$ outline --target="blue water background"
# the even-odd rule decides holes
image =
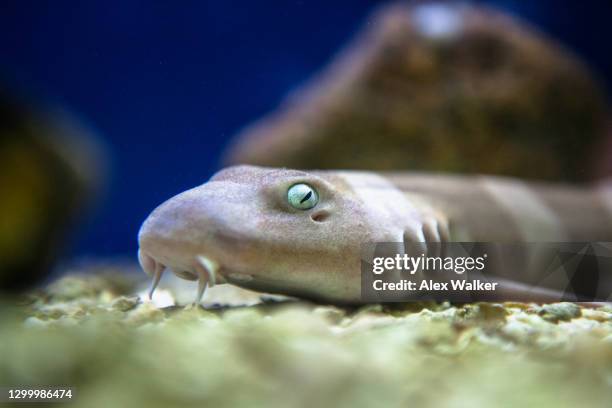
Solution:
[[[0,74],[14,85],[44,100],[65,105],[91,124],[104,138],[113,160],[110,187],[106,198],[75,238],[71,255],[94,255],[135,254],[137,228],[153,207],[173,195],[203,182],[219,167],[220,154],[230,138],[242,127],[275,108],[286,93],[300,86],[328,62],[334,54],[367,20],[368,15],[379,2],[362,0],[322,1],[62,1],[15,1],[4,1],[0,9]],[[610,51],[612,2],[545,1],[486,1],[520,16],[557,38],[583,58],[602,76],[608,89],[612,80],[612,55]]]

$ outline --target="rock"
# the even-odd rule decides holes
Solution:
[[[328,322],[332,324],[339,324],[346,316],[346,312],[338,307],[332,306],[317,306],[312,310],[313,315],[322,317]]]
[[[505,322],[508,311],[501,304],[485,302],[480,302],[473,304],[468,304],[460,309],[459,317],[464,321],[473,321],[491,323]]]
[[[69,301],[87,298],[93,298],[102,300],[104,294],[119,295],[126,295],[133,291],[136,285],[136,279],[124,271],[122,274],[119,269],[110,270],[102,268],[98,266],[93,266],[84,268],[77,273],[71,270],[67,270],[65,275],[50,284],[46,289],[47,296],[54,301]]]
[[[101,186],[103,170],[100,148],[94,143],[94,135],[64,111],[36,108],[0,86],[0,159],[3,168],[0,174],[0,184],[3,195],[0,201],[0,291],[13,291],[31,287],[49,272],[66,242],[67,235],[89,203],[94,199]]]
[[[243,295],[238,292],[227,293],[221,309],[176,306],[160,309],[147,300],[139,304],[134,292],[120,294],[112,288],[124,286],[119,275],[102,281],[91,275],[64,278],[63,283],[47,286],[29,295],[40,299],[17,307],[0,304],[0,373],[5,384],[68,384],[79,390],[73,407],[146,406],[150,408],[171,406],[301,406],[305,400],[320,406],[405,406],[407,401],[426,406],[492,406],[502,400],[514,406],[578,406],[588,400],[590,406],[609,406],[612,365],[612,324],[602,316],[605,310],[582,309],[570,304],[535,305],[483,303],[456,305],[431,305],[417,312],[397,314],[395,309],[373,305],[354,310],[304,303],[275,303],[257,306],[229,306],[242,303]],[[93,296],[89,290],[74,291],[69,298],[57,296],[56,289],[69,283],[98,288]],[[545,313],[561,317],[558,322],[545,320]],[[457,320],[464,319],[468,324],[457,327]],[[91,284],[73,282],[90,279]]]
[[[226,155],[225,164],[248,164],[322,169],[415,170],[484,173],[553,180],[586,180],[610,171],[612,145],[608,125],[608,105],[599,85],[585,66],[573,55],[554,41],[517,19],[498,11],[473,5],[419,2],[415,5],[400,3],[384,7],[372,17],[353,43],[304,89],[288,97],[276,112],[247,128],[237,136]]]
[[[581,310],[579,306],[574,303],[564,302],[562,303],[558,303],[548,304],[544,305],[539,309],[538,314],[542,316],[543,319],[553,322],[564,321],[568,321],[574,318],[577,318],[581,316]]]
[[[139,296],[131,296],[127,297],[122,295],[121,297],[117,298],[113,301],[111,305],[112,309],[122,312],[126,312],[135,308],[140,302]]]

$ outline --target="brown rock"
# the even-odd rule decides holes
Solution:
[[[353,43],[309,85],[286,100],[277,111],[246,129],[238,135],[226,155],[225,164],[243,163],[301,168],[405,169],[498,174],[540,179],[587,180],[595,177],[599,165],[594,152],[602,150],[607,141],[608,109],[605,97],[587,69],[567,50],[526,24],[499,11],[465,4],[423,3],[412,5],[402,3],[387,6],[375,13]]]

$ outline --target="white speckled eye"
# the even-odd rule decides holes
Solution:
[[[288,201],[291,206],[297,209],[303,210],[307,210],[312,208],[317,205],[319,199],[317,191],[308,184],[300,183],[299,184],[295,184],[288,189],[287,196]]]

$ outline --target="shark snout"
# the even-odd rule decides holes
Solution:
[[[141,227],[138,237],[140,250],[148,254],[157,260],[169,264],[179,264],[195,250],[197,245],[203,241],[202,230],[203,224],[201,214],[194,214],[197,210],[195,199],[184,193],[167,201],[155,209],[144,222]]]
[[[211,253],[214,249],[214,238],[217,232],[222,226],[215,216],[216,210],[216,200],[213,193],[202,186],[177,195],[155,209],[143,223],[138,235],[139,247],[138,257],[142,268],[147,274],[153,277],[153,283],[151,287],[150,295],[151,297],[163,272],[168,269],[181,278],[192,280],[199,280],[198,300],[204,292],[205,286],[212,286],[223,279],[219,276],[220,264]]]

